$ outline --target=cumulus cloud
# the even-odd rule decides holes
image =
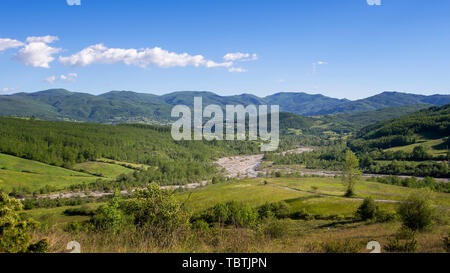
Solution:
[[[46,35],[48,36],[35,36],[27,37],[26,42],[29,43],[44,43],[49,44],[47,43],[52,43],[59,40],[60,39],[56,36]]]
[[[48,83],[52,84],[56,81],[57,77],[55,76],[49,76],[51,77],[47,77],[44,81],[46,81]]]
[[[59,80],[64,81],[75,82],[78,76],[78,74],[76,73],[70,73],[66,75],[63,75],[65,74],[58,76],[53,76],[55,75],[46,78],[44,81],[48,83],[52,84],[56,81]]]
[[[7,38],[0,38],[0,51],[2,51],[11,48],[15,48],[20,47],[24,45],[24,43],[20,42],[20,41]]]
[[[243,61],[253,61],[258,59],[257,54],[244,53],[238,52],[234,52],[236,53],[228,53],[222,58],[226,61],[238,61],[236,60]]]
[[[219,63],[206,59],[201,55],[190,55],[186,53],[180,53],[170,52],[159,47],[140,49],[133,49],[109,48],[102,44],[97,44],[88,47],[73,55],[65,57],[59,57],[59,61],[64,65],[77,66],[86,66],[92,64],[106,64],[123,63],[129,65],[134,65],[142,67],[146,67],[148,65],[155,65],[159,67],[169,68],[170,67],[180,67],[191,66],[200,67],[200,66],[209,68],[216,67],[228,67],[232,66],[233,62],[223,62]]]
[[[36,37],[35,36],[26,38],[27,44],[16,54],[15,59],[19,61],[28,66],[38,67],[45,68],[50,68],[50,64],[55,58],[51,56],[61,51],[61,49],[52,47],[47,44],[58,40],[58,37],[54,36],[44,36]]]
[[[232,67],[227,70],[230,72],[238,72],[242,73],[243,72],[247,72],[247,70],[242,68],[236,67]]]
[[[1,92],[11,92],[16,91],[20,88],[3,88],[2,87]]]
[[[66,0],[66,1],[69,6],[73,6],[75,5],[80,6],[81,4],[81,0]]]
[[[377,5],[375,6],[380,6],[381,4],[381,0],[366,0],[368,5],[372,6]]]

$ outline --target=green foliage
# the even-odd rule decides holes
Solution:
[[[260,217],[258,213],[258,210],[248,205],[235,201],[224,203],[219,203],[203,212],[198,216],[193,218],[201,219],[209,223],[217,223],[220,225],[232,225],[236,227],[255,227],[258,223]]]
[[[109,201],[107,205],[100,206],[95,213],[92,218],[92,222],[97,230],[106,231],[110,232],[114,234],[119,231],[123,223],[124,219],[123,214],[119,207],[120,206],[119,201],[119,194],[117,190],[114,197]]]
[[[0,191],[0,253],[9,253],[32,252],[46,252],[48,248],[48,241],[44,240],[38,242],[34,244],[30,242],[31,238],[30,231],[38,227],[38,223],[30,219],[26,220],[22,219],[20,215],[23,205],[15,199],[10,198],[4,193]]]
[[[99,158],[108,158],[114,160],[150,165],[151,167],[121,176],[118,182],[134,182],[141,185],[151,182],[158,182],[162,184],[191,182],[210,177],[218,171],[210,162],[220,156],[244,153],[253,153],[259,151],[257,143],[250,141],[174,141],[170,135],[170,128],[138,124],[104,125],[84,123],[53,122],[12,118],[0,118],[0,152],[53,165],[61,166],[70,168],[81,162],[93,161]],[[93,183],[98,188],[107,184],[104,179]],[[79,183],[76,189],[84,190]]]
[[[262,225],[262,230],[264,234],[271,237],[272,238],[281,238],[289,235],[290,233],[290,228],[292,225],[292,220],[288,218],[286,219],[266,218],[268,219],[265,219]]]
[[[362,220],[371,220],[375,219],[378,208],[375,202],[372,197],[366,197],[360,207],[357,209],[356,213],[356,217]]]
[[[450,232],[447,236],[443,237],[442,241],[443,239],[443,242],[444,248],[448,254],[449,252],[450,254]]]
[[[279,218],[285,218],[289,216],[290,214],[290,209],[288,205],[284,201],[280,201],[280,202],[273,203],[269,203],[267,202],[263,205],[258,208],[258,212],[261,218],[268,218],[272,217]]]
[[[342,241],[335,241],[327,242],[322,244],[322,248],[325,253],[358,253],[360,252],[362,248],[360,244],[359,243],[352,240],[346,240]]]
[[[64,231],[68,232],[72,234],[78,234],[83,231],[83,228],[81,223],[77,221],[71,221],[65,226]]]
[[[368,220],[376,222],[387,222],[392,221],[395,217],[395,215],[381,209],[380,208],[376,203],[372,197],[368,197],[363,200],[363,202],[360,207],[359,206],[357,210],[355,213],[355,217],[360,220],[366,221]]]
[[[369,151],[375,148],[379,148],[383,149],[392,147],[408,145],[416,142],[414,135],[429,136],[435,138],[447,137],[450,133],[450,104],[439,107],[433,107],[402,117],[381,122],[365,127],[358,133],[357,138],[349,143],[350,147],[355,151]]]
[[[134,199],[125,201],[120,205],[126,214],[132,216],[134,223],[137,227],[139,229],[152,235],[162,245],[169,245],[173,243],[176,237],[181,235],[185,231],[189,229],[189,216],[182,206],[182,204],[176,200],[171,192],[160,189],[159,185],[152,183],[144,190],[137,191]]]
[[[416,232],[410,229],[406,228],[403,228],[393,236],[388,239],[388,243],[384,246],[384,250],[388,252],[395,252],[406,253],[415,252],[417,248],[417,245]]]
[[[432,205],[431,196],[429,192],[417,192],[410,195],[404,202],[399,205],[398,210],[398,214],[402,220],[403,226],[414,231],[421,231],[431,226],[435,215],[435,210]]]
[[[355,154],[351,151],[347,150],[345,154],[345,159],[343,168],[342,173],[342,180],[345,185],[346,185],[347,189],[346,193],[345,194],[346,197],[350,197],[354,195],[354,187],[357,181],[360,179],[361,173],[359,169],[359,161]]]
[[[434,178],[430,177],[426,177],[423,179],[418,179],[414,177],[408,178],[403,178],[396,176],[388,176],[384,177],[372,177],[367,180],[381,183],[411,188],[427,188],[434,191],[441,192],[450,193],[450,183],[445,183],[437,182]]]

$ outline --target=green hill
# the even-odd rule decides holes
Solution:
[[[173,106],[180,104],[192,106],[195,96],[202,96],[204,105],[217,104],[223,108],[226,104],[237,105],[259,104],[280,105],[280,111],[298,114],[306,116],[312,116],[345,113],[358,113],[379,110],[384,108],[411,105],[442,105],[450,102],[450,95],[439,95],[427,96],[393,92],[385,92],[378,95],[363,99],[354,101],[332,98],[321,95],[313,95],[305,93],[287,92],[278,93],[262,98],[249,94],[245,94],[229,96],[220,96],[214,93],[205,91],[181,91],[160,96],[151,94],[138,93],[130,91],[112,91],[98,96],[85,93],[72,92],[62,89],[53,89],[32,93],[19,93],[12,95],[0,95],[0,116],[36,117],[48,120],[60,120],[105,123],[141,123],[166,124],[171,121],[170,112]]]
[[[379,122],[361,129],[354,140],[350,142],[350,146],[356,150],[364,150],[376,148],[384,149],[414,144],[426,140],[433,140],[447,138],[447,143],[450,135],[450,104],[438,107],[433,107],[416,112],[402,117]],[[447,148],[442,143],[439,148],[443,150]]]
[[[64,187],[75,184],[94,182],[98,177],[85,173],[78,172],[55,166],[54,166],[31,160],[24,159],[17,157],[0,153],[0,189],[9,192],[13,190],[28,191],[30,192],[42,189],[47,186],[56,189],[61,189]]]

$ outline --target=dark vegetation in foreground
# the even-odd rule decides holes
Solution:
[[[393,213],[380,208],[371,198],[366,198],[355,212],[353,217],[329,216],[325,219],[318,215],[312,215],[303,210],[292,212],[285,202],[266,203],[260,206],[254,207],[235,201],[217,204],[198,213],[191,213],[185,206],[185,202],[177,201],[171,191],[163,190],[154,182],[145,189],[137,191],[131,198],[122,199],[117,193],[105,204],[95,209],[84,208],[68,209],[64,211],[64,215],[88,217],[88,220],[65,223],[64,230],[84,242],[98,244],[98,251],[110,244],[117,248],[116,240],[122,250],[135,247],[143,239],[153,247],[163,252],[178,248],[191,249],[200,244],[212,249],[222,247],[223,239],[230,240],[232,236],[251,244],[268,240],[287,239],[290,235],[290,228],[294,219],[307,221],[318,220],[330,220],[334,225],[358,223],[364,224],[385,223],[399,220],[402,224],[398,232],[388,238],[388,243],[384,245],[384,252],[415,252],[418,246],[417,237],[420,233],[425,232],[440,220],[427,192],[418,192],[409,196],[405,201],[399,205],[397,211]],[[31,232],[37,229],[37,225],[11,233],[12,228],[24,225],[27,220],[21,216],[22,207],[18,202],[2,194],[0,205],[0,211],[8,211],[8,215],[0,214],[0,252],[46,252],[53,248],[46,238],[32,239]],[[323,242],[311,247],[312,252],[360,252],[363,247],[359,242],[350,240],[338,241]],[[447,251],[448,243],[443,237],[442,249]],[[20,245],[16,244],[18,237],[25,238]],[[239,247],[249,248],[238,244],[234,251]],[[233,251],[231,247],[225,251]]]

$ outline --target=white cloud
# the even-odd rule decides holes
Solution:
[[[56,81],[58,80],[65,81],[75,82],[78,76],[77,73],[70,73],[66,75],[54,76],[55,75],[46,78],[44,81],[45,81],[48,83],[52,84]]]
[[[61,49],[53,47],[46,45],[59,39],[55,36],[46,36],[36,37],[32,37],[28,37],[26,40],[28,43],[19,51],[15,57],[15,59],[23,63],[28,66],[38,67],[45,68],[50,68],[49,64],[55,59],[52,55],[53,55],[61,51]]]
[[[280,79],[276,81],[279,83],[284,83],[286,81],[284,79]]]
[[[52,43],[59,40],[59,38],[55,36],[48,35],[46,36],[35,36],[27,37],[26,42],[29,43],[35,43],[39,42],[46,43]]]
[[[2,51],[11,48],[15,48],[20,47],[24,45],[24,43],[20,42],[20,41],[7,38],[0,38],[0,51]]]
[[[73,55],[65,57],[59,57],[59,61],[63,64],[73,66],[86,66],[92,64],[106,64],[123,63],[129,65],[134,65],[144,67],[151,64],[160,67],[168,68],[169,67],[179,67],[192,66],[199,67],[201,66],[209,68],[216,67],[228,67],[232,66],[233,62],[225,62],[219,63],[206,59],[201,55],[195,55],[193,56],[186,53],[177,54],[179,53],[170,52],[159,47],[140,49],[139,50],[135,49],[108,48],[102,44],[97,44],[88,47]]]
[[[227,71],[232,72],[247,72],[247,70],[242,68],[238,68],[232,67]]]
[[[57,77],[55,76],[49,76],[51,77],[47,77],[45,80],[46,82],[52,84],[56,81]]]
[[[313,69],[312,73],[313,75],[316,74],[317,68],[317,66],[322,65],[327,65],[328,63],[324,61],[316,61],[318,62],[314,62],[312,65],[312,71]]]
[[[2,87],[1,92],[11,92],[16,91],[20,88],[3,88]]]
[[[77,6],[81,5],[81,0],[66,0],[67,4],[70,6],[77,5]]]
[[[373,5],[380,6],[381,4],[381,0],[366,0],[367,4],[371,6],[375,6]]]
[[[237,52],[235,53],[228,53],[222,58],[226,61],[237,61],[235,60],[244,61],[254,61],[258,59],[257,54],[254,54]]]

